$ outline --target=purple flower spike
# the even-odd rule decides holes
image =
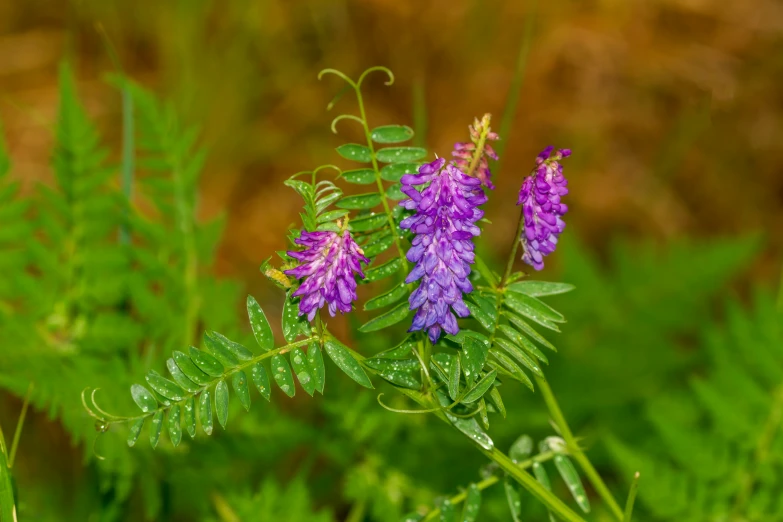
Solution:
[[[362,250],[347,231],[339,233],[331,231],[302,232],[296,243],[305,247],[304,251],[289,251],[288,255],[300,261],[300,265],[284,272],[298,279],[306,278],[300,287],[292,295],[300,298],[299,315],[306,315],[309,321],[313,320],[318,310],[327,304],[330,315],[335,316],[337,310],[343,312],[351,312],[352,302],[357,299],[355,273],[364,278],[360,262],[369,263]]]
[[[416,264],[406,279],[406,284],[421,280],[418,288],[409,297],[410,310],[417,310],[409,331],[426,330],[431,341],[435,343],[443,330],[452,335],[459,332],[456,316],[467,317],[470,313],[461,296],[472,291],[472,285],[468,279],[474,259],[473,237],[480,235],[480,228],[474,224],[485,214],[477,207],[487,200],[478,178],[468,176],[453,164],[445,165],[445,159],[441,158],[420,167],[418,175],[408,175],[401,177],[402,191],[410,198],[402,201],[400,205],[417,213],[401,221],[401,228],[411,230],[415,235],[406,259]],[[429,183],[420,193],[414,186]]]
[[[488,142],[498,140],[499,136],[490,130],[490,114],[485,114],[482,120],[475,119],[474,124],[469,127],[471,142],[456,143],[452,153],[457,167],[465,174],[478,177],[484,186],[494,190],[494,186],[491,181],[491,172],[489,168],[487,157],[497,161],[499,157]],[[478,159],[475,158],[478,153]]]
[[[568,206],[560,202],[561,196],[568,194],[567,181],[563,175],[563,168],[559,161],[571,155],[571,149],[560,149],[553,153],[554,147],[549,145],[536,157],[536,168],[524,181],[520,190],[517,205],[523,205],[524,229],[520,239],[523,250],[522,260],[537,270],[544,269],[543,257],[555,251],[559,235],[565,229],[565,223],[562,218],[568,210]]]

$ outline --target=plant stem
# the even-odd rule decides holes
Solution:
[[[382,180],[369,128],[367,121],[366,114],[360,87],[358,85],[354,85],[361,119],[367,145],[370,151],[373,170],[375,174],[375,181],[388,222],[396,248],[402,261],[401,267],[401,271],[405,277],[408,272],[408,261],[405,252],[402,247],[399,234],[397,232],[396,227]]]
[[[570,455],[577,461],[587,476],[592,485],[619,521],[623,521],[623,512],[617,502],[600,476],[579,446],[571,431],[548,383],[544,378],[536,376],[535,378],[550,414],[560,431],[561,435],[565,441]]]
[[[9,454],[8,463],[8,469],[12,468],[14,463],[16,454],[20,440],[23,427],[29,405],[31,394],[34,386],[32,382],[29,385],[15,431]]]
[[[492,449],[486,449],[471,439],[475,447],[496,464],[537,499],[549,510],[556,514],[559,518],[568,522],[586,522],[578,514],[571,509],[561,500],[551,492],[546,489],[532,476],[522,469],[500,450],[493,446]],[[399,391],[426,409],[434,409],[433,414],[442,421],[453,426],[445,414],[431,395],[425,395],[415,390],[395,388]],[[377,374],[372,368],[364,367],[370,372]]]
[[[514,236],[512,249],[507,262],[506,269],[500,284],[501,290],[511,275],[516,257],[521,235],[522,235],[524,227],[524,208],[521,208],[515,237]]]
[[[499,132],[502,139],[496,146],[499,157],[495,170],[495,176],[496,180],[505,157],[504,152],[509,139],[510,134],[522,88],[527,61],[531,45],[533,32],[533,26],[535,19],[537,2],[533,0],[530,12],[525,19],[524,32],[516,63],[514,72],[502,117]]]
[[[638,482],[640,477],[640,473],[636,472],[633,479],[626,503],[623,520],[623,522],[631,522],[632,514],[638,488]]]
[[[517,464],[518,467],[522,469],[527,469],[537,462],[545,462],[553,458],[555,453],[551,451],[547,451]],[[499,482],[501,477],[497,475],[494,475],[475,484],[480,491],[482,491]],[[421,522],[427,522],[433,520],[440,512],[440,508],[434,508],[423,518]],[[467,491],[465,491],[454,496],[449,499],[452,504],[457,504],[465,500],[467,495]]]

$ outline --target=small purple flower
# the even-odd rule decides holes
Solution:
[[[335,316],[337,310],[344,312],[351,312],[352,302],[357,299],[355,273],[364,278],[360,262],[369,263],[362,250],[353,239],[346,229],[340,233],[330,231],[302,232],[300,237],[295,240],[296,244],[306,247],[304,251],[289,251],[288,255],[300,261],[300,265],[284,272],[298,279],[306,278],[292,296],[300,297],[299,315],[306,315],[309,321],[313,320],[317,311],[327,303],[330,315]]]
[[[445,159],[441,158],[419,167],[419,173],[402,176],[402,190],[409,198],[399,204],[407,209],[414,210],[415,214],[403,220],[400,225],[402,229],[410,229],[415,235],[406,259],[416,264],[406,279],[406,284],[421,280],[417,289],[409,297],[410,310],[417,310],[409,331],[426,330],[432,343],[437,342],[442,330],[454,335],[459,332],[456,316],[467,317],[470,313],[462,298],[462,294],[472,292],[472,285],[468,279],[474,259],[473,237],[480,235],[480,228],[474,224],[485,214],[477,207],[487,200],[478,178],[468,176],[453,164],[446,165]],[[415,186],[430,183],[419,192]]]
[[[520,238],[523,249],[522,260],[537,270],[544,269],[543,257],[554,251],[560,234],[565,229],[565,223],[562,218],[568,210],[568,206],[560,202],[560,198],[568,193],[567,181],[563,174],[563,168],[559,161],[571,155],[571,149],[559,149],[553,154],[554,146],[548,146],[537,156],[535,169],[524,181],[520,190],[517,205],[523,205],[524,230]]]
[[[490,130],[490,114],[485,114],[482,120],[475,119],[474,124],[469,127],[471,142],[456,143],[452,152],[457,167],[464,173],[470,176],[476,176],[481,180],[482,184],[490,189],[495,189],[490,179],[491,175],[487,157],[498,161],[498,155],[487,141],[499,140],[499,136]],[[474,157],[479,154],[478,160]],[[473,166],[474,172],[470,171]]]

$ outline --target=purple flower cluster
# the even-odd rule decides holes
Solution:
[[[524,181],[519,193],[517,205],[523,205],[524,230],[520,238],[523,249],[522,260],[537,270],[544,269],[543,257],[554,251],[560,234],[566,228],[562,217],[568,210],[568,206],[560,202],[561,196],[568,194],[567,181],[563,174],[563,168],[559,161],[571,155],[570,149],[560,149],[553,153],[554,146],[548,146],[537,156],[535,170]]]
[[[470,176],[474,175],[480,179],[483,185],[491,189],[495,189],[490,179],[491,175],[487,158],[498,160],[497,154],[488,142],[500,139],[498,135],[490,130],[490,115],[486,113],[481,120],[475,119],[474,124],[469,127],[471,142],[456,143],[452,154],[455,159],[456,166],[464,173]],[[470,172],[472,166],[475,171]],[[479,158],[474,157],[478,154]]]
[[[330,315],[335,316],[337,310],[344,312],[351,312],[352,302],[357,299],[355,273],[364,278],[360,262],[369,263],[362,250],[353,239],[346,229],[340,233],[330,231],[302,232],[296,243],[305,247],[304,251],[289,251],[288,255],[300,261],[300,265],[284,272],[298,279],[306,279],[292,295],[300,298],[299,315],[307,315],[308,320],[312,321],[317,311],[327,303]]]
[[[409,198],[399,204],[407,209],[414,210],[415,214],[403,220],[400,226],[404,229],[410,229],[415,235],[406,259],[417,264],[406,279],[406,284],[421,280],[418,288],[409,297],[410,310],[417,310],[410,331],[426,330],[432,342],[437,342],[442,330],[455,335],[459,330],[455,315],[466,318],[470,313],[462,298],[462,294],[471,292],[473,288],[468,278],[474,258],[472,237],[480,235],[480,229],[474,224],[485,214],[477,207],[487,200],[478,178],[468,176],[453,164],[446,165],[445,159],[440,158],[419,168],[418,174],[404,175],[401,180],[402,190]],[[427,184],[420,193],[415,186]]]

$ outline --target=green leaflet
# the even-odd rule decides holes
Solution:
[[[363,168],[354,170],[344,171],[341,176],[345,180],[350,183],[357,184],[371,184],[376,182],[374,169]]]
[[[336,203],[336,207],[343,209],[356,210],[369,209],[373,208],[381,203],[381,195],[376,192],[370,193],[345,197]]]
[[[211,435],[213,428],[212,408],[210,398],[210,394],[208,390],[206,390],[199,396],[199,418],[203,430],[207,435]]]
[[[548,359],[538,347],[537,347],[526,337],[509,326],[504,324],[499,326],[499,330],[518,346],[544,363],[548,364]]]
[[[378,359],[388,359],[401,360],[408,359],[411,353],[411,349],[416,346],[416,342],[414,336],[410,336],[397,346],[394,347],[379,353],[367,359],[367,362]]]
[[[376,281],[390,276],[399,272],[402,266],[402,262],[400,258],[395,258],[377,267],[370,269],[365,272],[365,277],[361,282],[367,283]]]
[[[401,185],[396,183],[389,186],[386,190],[386,196],[390,199],[394,201],[399,201],[409,197],[401,191]]]
[[[346,374],[359,384],[367,388],[373,389],[372,383],[363,369],[355,358],[351,354],[349,350],[341,343],[334,338],[330,338],[325,341],[324,347],[327,353],[334,363]]]
[[[414,135],[414,131],[410,127],[403,125],[386,125],[377,127],[371,131],[371,139],[376,143],[382,144],[399,143],[410,140]]]
[[[323,394],[325,383],[325,369],[320,346],[316,343],[311,343],[308,348],[307,355],[307,360],[315,386],[315,388],[319,393]]]
[[[183,353],[178,351],[173,351],[173,357],[175,362],[178,367],[186,377],[198,385],[203,386],[209,384],[211,381],[210,376],[196,366],[192,360],[188,356]]]
[[[528,435],[520,435],[511,446],[508,453],[510,459],[516,463],[519,463],[528,458],[532,454],[533,448],[533,439]]]
[[[268,374],[265,368],[260,361],[251,367],[251,377],[260,394],[267,400],[269,401],[271,396],[271,388]]]
[[[346,210],[332,210],[322,214],[316,219],[316,223],[322,223],[331,222],[346,216],[350,213]]]
[[[462,345],[462,349],[459,355],[461,361],[461,365],[466,378],[467,382],[472,383],[482,370],[486,361],[489,349],[488,342],[484,342],[473,337],[466,336],[463,340]]]
[[[196,405],[194,397],[189,397],[183,405],[184,415],[183,415],[186,428],[188,433],[191,438],[194,438],[196,434]]]
[[[274,380],[283,392],[290,397],[295,396],[295,387],[291,369],[288,362],[284,356],[280,354],[276,354],[271,359],[271,369]]]
[[[455,507],[451,501],[447,498],[439,501],[439,508],[440,512],[439,517],[439,522],[457,522],[457,517]]]
[[[503,349],[525,367],[539,377],[543,377],[543,373],[541,369],[534,359],[532,358],[520,348],[508,340],[501,338],[495,338],[495,344]]]
[[[388,223],[388,219],[385,213],[371,214],[373,213],[362,216],[358,216],[349,222],[349,229],[354,232],[364,232],[374,230]]]
[[[479,380],[474,387],[469,390],[462,399],[462,403],[469,404],[482,398],[487,391],[491,388],[495,381],[497,374],[497,370],[492,370]]]
[[[298,304],[294,302],[290,292],[289,292],[284,303],[282,321],[282,327],[285,340],[290,343],[293,342],[301,335],[309,335],[309,324],[304,316],[299,316],[299,311]]]
[[[521,499],[517,488],[517,484],[507,476],[504,479],[504,489],[508,505],[512,516],[513,522],[522,522],[521,517]]]
[[[353,161],[367,163],[372,162],[372,157],[370,149],[366,146],[357,144],[345,144],[336,148],[336,150],[341,157]]]
[[[387,306],[396,302],[408,295],[408,286],[401,282],[400,284],[393,287],[393,288],[382,294],[365,302],[364,307],[365,310],[371,310],[381,308]]]
[[[462,522],[474,522],[476,521],[481,504],[481,492],[476,484],[470,484],[466,492],[466,497],[464,503],[462,515]]]
[[[483,448],[489,450],[493,448],[494,444],[490,437],[481,428],[474,417],[466,418],[456,417],[448,411],[444,409],[444,414],[455,427],[466,435]],[[450,404],[449,399],[443,391],[439,389],[435,392],[441,406],[446,407]]]
[[[495,323],[491,316],[484,311],[479,305],[473,302],[468,301],[464,302],[470,311],[472,317],[476,319],[482,327],[491,332],[494,329]]]
[[[174,447],[176,447],[180,444],[182,437],[181,420],[180,422],[181,409],[179,405],[174,405],[169,411],[167,422],[168,426],[169,437]]]
[[[449,371],[448,378],[448,393],[450,397],[453,401],[456,401],[459,395],[460,371],[460,362],[459,358],[455,358],[453,362]]]
[[[179,401],[183,399],[185,394],[184,390],[178,386],[173,382],[166,379],[153,371],[150,371],[145,378],[149,386],[156,392],[162,396],[173,401]]]
[[[587,514],[590,510],[590,504],[580,479],[576,470],[570,460],[564,455],[559,454],[554,457],[555,464],[561,476],[568,487],[573,497],[581,509]]]
[[[247,300],[247,308],[250,324],[257,343],[262,350],[268,351],[274,348],[274,338],[271,326],[263,311],[253,296],[248,295]]]
[[[534,475],[536,479],[546,490],[551,491],[551,483],[547,473],[542,463],[538,462],[534,462],[532,466],[532,470]],[[549,516],[550,522],[557,522],[556,517],[549,511]]]
[[[300,346],[290,352],[291,365],[301,386],[311,397],[314,393],[316,385],[315,381],[313,377],[313,372],[309,366],[308,360],[304,352]]]
[[[158,408],[158,404],[154,397],[144,386],[137,384],[133,384],[131,387],[131,394],[134,401],[143,412],[149,412]]]
[[[365,333],[380,330],[392,325],[400,322],[406,318],[410,313],[409,307],[407,302],[403,302],[390,310],[372,319],[360,327],[358,330]]]
[[[224,367],[231,368],[236,367],[240,362],[238,358],[224,346],[213,338],[209,333],[204,333],[204,344],[206,348]]]
[[[426,157],[427,153],[426,149],[415,147],[389,147],[376,150],[376,157],[378,161],[386,163],[408,163],[422,159]]]
[[[220,362],[215,357],[205,352],[200,351],[194,347],[191,347],[189,351],[190,353],[190,357],[193,362],[198,368],[211,377],[218,377],[223,376],[224,368]]]
[[[253,358],[253,353],[242,345],[225,337],[224,335],[214,331],[210,333],[211,338],[215,341],[236,358],[242,361],[247,361]]]
[[[385,234],[385,235],[362,248],[366,257],[372,258],[384,252],[394,244],[394,238],[390,231]]]
[[[500,393],[497,386],[497,381],[496,384],[490,391],[489,395],[487,396],[489,400],[494,406],[504,419],[506,418],[507,412]]]
[[[535,298],[516,293],[509,293],[505,295],[504,304],[512,310],[536,322],[541,325],[558,332],[560,331],[555,322],[564,322],[563,316]]]
[[[498,364],[494,366],[500,370],[505,370],[500,373],[504,373],[528,386],[531,390],[535,390],[533,384],[529,377],[524,372],[514,361],[505,354],[493,348],[494,349],[490,349],[490,353]]]
[[[216,386],[215,391],[215,408],[218,421],[222,428],[225,429],[228,419],[229,393],[228,386],[224,380],[220,380]]]
[[[532,297],[536,297],[560,294],[572,291],[575,287],[572,284],[540,281],[532,281],[528,280],[510,284],[506,288],[507,291],[524,294]]]
[[[232,387],[241,404],[242,404],[246,411],[249,411],[250,405],[251,404],[247,377],[244,371],[238,371],[232,375]]]
[[[413,163],[394,163],[383,167],[380,172],[381,178],[387,181],[394,182],[399,182],[404,175],[409,174],[415,174],[418,172],[419,164]]]
[[[155,412],[152,418],[150,426],[150,433],[149,438],[151,447],[155,449],[159,441],[163,425],[164,415],[164,410],[159,410]]]
[[[513,314],[507,314],[506,316],[513,325],[517,328],[540,344],[549,349],[556,352],[557,351],[554,345],[553,345],[540,334],[536,331],[523,319]]]
[[[145,418],[140,418],[133,422],[130,427],[130,431],[127,439],[127,443],[129,447],[133,447],[136,443],[141,433],[145,420]]]
[[[169,372],[176,383],[185,390],[192,393],[199,390],[200,386],[187,377],[177,365],[173,358],[169,358],[166,363]]]

